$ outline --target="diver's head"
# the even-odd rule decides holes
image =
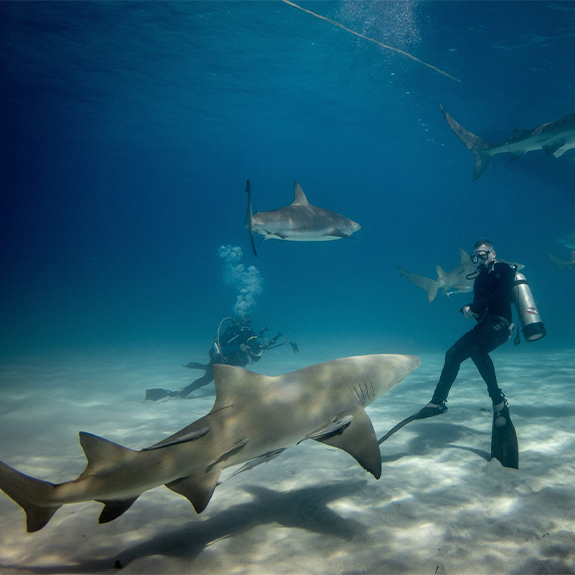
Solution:
[[[248,316],[243,316],[239,318],[237,323],[242,327],[247,328],[251,327],[252,321],[251,323],[251,318]]]
[[[472,253],[471,254],[471,259],[472,263],[477,264],[479,268],[486,267],[488,270],[492,268],[496,260],[496,254],[491,242],[487,240],[479,240],[474,244]]]

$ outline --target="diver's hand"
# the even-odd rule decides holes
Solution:
[[[474,319],[476,316],[476,314],[472,312],[469,305],[466,305],[460,309],[460,312],[463,313],[464,317],[468,319]]]
[[[245,353],[249,353],[250,349],[248,345],[246,344],[241,344],[240,346],[240,350]]]

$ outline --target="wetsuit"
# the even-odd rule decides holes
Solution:
[[[444,366],[431,402],[441,404],[446,400],[452,385],[458,374],[461,363],[467,359],[471,358],[485,382],[494,405],[498,404],[504,399],[497,382],[494,366],[489,353],[507,341],[510,335],[512,293],[515,277],[515,268],[505,263],[496,262],[489,271],[483,267],[474,283],[474,299],[469,309],[477,316],[477,325],[470,331],[465,334],[447,351]]]
[[[241,349],[241,345],[246,343],[256,335],[251,328],[234,325],[228,327],[220,339],[222,343],[219,354],[213,345],[209,352],[210,362],[202,367],[206,370],[204,375],[197,379],[177,393],[181,397],[185,397],[194,391],[210,383],[214,379],[213,374],[213,364],[225,363],[233,366],[244,367],[250,363],[250,355]]]

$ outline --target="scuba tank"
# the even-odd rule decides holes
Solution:
[[[542,338],[546,335],[545,327],[541,320],[535,301],[528,283],[524,275],[520,273],[516,272],[514,286],[512,292],[513,299],[517,312],[519,320],[525,340],[529,342],[538,340]],[[520,344],[519,327],[518,328],[517,335],[514,341],[515,345]]]

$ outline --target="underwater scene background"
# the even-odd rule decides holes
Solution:
[[[301,515],[278,521],[292,533],[249,531],[237,517],[237,529],[219,528],[217,516],[233,506],[237,489],[225,488],[207,519],[216,523],[211,536],[186,552],[187,530],[176,535],[174,544],[150,546],[161,559],[129,555],[133,572],[185,572],[192,567],[200,572],[420,572],[431,567],[425,556],[407,552],[413,536],[430,550],[449,541],[451,554],[431,563],[434,572],[575,572],[572,502],[575,498],[573,447],[574,318],[575,271],[555,268],[546,252],[568,261],[571,250],[557,240],[575,233],[574,151],[558,159],[536,150],[515,162],[506,154],[496,156],[481,177],[473,182],[474,158],[445,123],[439,104],[466,129],[493,143],[507,140],[515,128],[534,128],[575,112],[575,4],[566,2],[324,0],[294,4],[284,1],[1,2],[0,7],[0,175],[0,329],[1,461],[51,481],[66,481],[82,471],[84,462],[74,433],[83,428],[137,449],[209,412],[215,396],[211,385],[193,401],[143,402],[146,387],[178,388],[190,382],[187,360],[205,361],[221,318],[248,312],[256,329],[264,325],[298,342],[299,356],[287,346],[266,353],[254,370],[274,375],[343,356],[380,352],[421,355],[422,367],[370,411],[378,436],[430,398],[447,348],[471,325],[459,312],[471,294],[440,295],[429,304],[425,292],[399,274],[396,266],[435,280],[437,264],[447,271],[459,264],[459,247],[469,252],[477,238],[491,239],[500,257],[523,265],[548,334],[540,342],[507,345],[493,355],[502,388],[509,398],[526,464],[511,477],[471,452],[485,448],[462,429],[477,420],[481,443],[489,443],[489,399],[473,365],[464,367],[450,399],[462,410],[453,424],[421,424],[418,442],[409,449],[397,438],[397,455],[382,454],[385,474],[378,483],[351,459],[342,475],[329,452],[324,467],[300,445],[275,474],[271,462],[260,477],[265,489],[332,486],[333,492],[353,499],[336,510],[348,523],[316,508],[316,491],[277,506],[301,506]],[[58,527],[71,523],[66,536],[55,531],[24,537],[22,513],[2,495],[1,567],[76,572],[113,570],[109,562],[96,563],[154,535],[140,526],[158,516],[158,534],[179,521],[198,522],[187,503],[168,493],[169,501],[138,501],[131,524],[98,526],[92,507],[81,523],[94,544],[77,545],[77,517],[63,515]],[[266,211],[291,204],[296,180],[312,204],[343,214],[362,225],[352,238],[326,242],[266,241],[253,256],[245,226],[246,180],[250,180],[255,210]],[[441,513],[456,526],[465,508],[474,517],[438,539],[431,526]],[[505,528],[503,495],[521,504],[514,511],[521,527]],[[428,489],[440,475],[440,487],[460,490],[455,502]],[[365,548],[346,548],[342,540],[361,536],[370,531]],[[385,521],[405,530],[403,538],[378,530]],[[293,539],[292,528],[315,533],[311,540]],[[444,449],[454,440],[470,442],[467,451]],[[508,550],[525,554],[525,562],[514,566]],[[546,514],[531,531],[522,528],[542,512]],[[275,545],[287,545],[286,554],[267,555]],[[457,553],[475,542],[473,557]],[[309,504],[319,514],[311,520],[305,513]],[[216,539],[227,538],[216,559]],[[561,437],[537,434],[561,428]],[[65,449],[65,464],[51,463]],[[544,548],[555,531],[562,539]],[[250,486],[259,470],[245,476]],[[370,555],[378,540],[381,555]],[[274,514],[261,522],[279,523]]]
[[[573,165],[536,151],[511,164],[506,156],[497,156],[479,181],[472,181],[474,159],[445,124],[439,103],[463,126],[490,141],[504,141],[515,127],[533,128],[573,112],[574,12],[569,2],[311,2],[307,8],[377,40],[406,51],[460,79],[461,83],[281,2],[216,2],[2,2],[2,176],[2,315],[0,319],[3,354],[79,347],[129,345],[202,339],[209,345],[220,318],[232,314],[238,290],[224,281],[224,263],[217,253],[221,245],[241,246],[244,266],[256,265],[263,287],[251,312],[254,322],[326,345],[345,339],[376,340],[397,352],[442,351],[465,324],[457,312],[467,296],[440,298],[429,306],[423,293],[398,275],[395,265],[434,279],[436,264],[448,270],[459,263],[458,247],[469,250],[480,236],[492,240],[500,256],[523,264],[550,335],[536,349],[573,346],[572,313],[573,274],[558,272],[546,257],[545,248],[566,260],[569,253],[556,239],[574,231]],[[255,207],[262,211],[287,205],[293,200],[293,180],[298,181],[312,203],[342,213],[363,226],[352,241],[262,244],[258,260],[251,255],[245,227],[245,180],[251,180]]]

